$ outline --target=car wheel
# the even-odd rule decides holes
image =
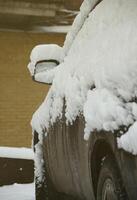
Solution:
[[[99,176],[98,182],[97,195],[97,200],[128,200],[124,187],[122,181],[119,171],[119,170],[116,164],[115,160],[114,160],[111,158],[107,157],[103,162]]]

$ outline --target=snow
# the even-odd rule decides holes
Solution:
[[[66,25],[62,25],[50,26],[44,26],[46,25],[40,26],[32,26],[29,30],[25,30],[25,32],[32,33],[64,33],[64,34],[68,33],[71,27],[72,26],[68,25],[68,21],[64,21],[62,22],[64,23],[66,22]],[[24,32],[24,28],[23,30],[21,29],[16,29],[18,28],[14,29],[10,28],[11,29],[5,28],[1,28],[0,26],[0,31],[13,32]]]
[[[59,61],[57,62],[61,62],[63,60],[64,56],[63,52],[61,47],[55,44],[51,44],[45,45],[47,44],[40,44],[42,45],[38,45],[34,47],[31,53],[30,58],[30,63],[28,64],[28,68],[32,76],[33,75],[34,75],[35,66],[38,61],[47,60],[53,59]]]
[[[133,155],[137,155],[137,122],[135,122],[129,129],[125,135],[124,133],[123,137],[122,135],[120,139],[118,139],[118,146],[119,148],[123,148],[124,150],[129,152],[133,154]]]
[[[67,54],[67,53],[73,43],[74,40],[76,36],[80,30],[84,23],[90,12],[94,7],[98,1],[99,0],[84,0],[84,1],[81,6],[80,8],[80,12],[79,13],[75,19],[70,30],[67,35],[66,38],[64,45],[64,49],[66,56]]]
[[[35,26],[34,29],[35,31],[39,32],[54,33],[68,33],[69,29],[70,31],[71,26],[69,25],[61,25],[59,26]]]
[[[0,187],[0,199],[3,200],[34,200],[35,198],[35,184],[33,183],[29,184],[16,184],[5,186]],[[26,148],[22,148],[4,147],[0,147],[0,157],[7,158],[24,159],[32,160],[34,159],[34,155],[32,149]]]
[[[35,198],[35,188],[34,183],[30,184],[17,184],[6,186],[0,187],[0,199],[3,200],[34,200]]]
[[[125,126],[133,123],[133,117],[131,112],[127,105],[123,103],[121,99],[117,97],[110,91],[106,89],[95,89],[93,90],[88,92],[87,99],[87,100],[84,106],[84,114],[86,122],[85,133],[85,139],[88,140],[90,133],[91,132],[95,130],[99,131],[104,130],[113,132],[113,131],[118,129],[120,125],[125,125]]]
[[[23,159],[33,160],[34,158],[34,154],[32,150],[33,149],[25,148],[21,148],[5,147],[0,147],[0,157],[6,158],[10,158]]]
[[[35,150],[34,159],[35,169],[34,167],[35,171],[34,170],[35,174],[35,177],[37,177],[36,180],[38,182],[36,182],[39,186],[43,183],[45,179],[44,174],[45,170],[44,172],[45,168],[44,170],[44,164],[43,153],[42,148],[43,142],[42,144],[43,140],[42,137],[43,137],[40,133],[39,135],[39,141],[35,146]]]
[[[49,124],[53,124],[57,119],[62,117],[63,102],[65,97],[66,103],[65,110],[66,122],[72,124],[78,115],[83,114],[86,122],[84,139],[88,139],[93,130],[105,130],[113,132],[123,125],[131,127],[122,137],[118,139],[118,146],[132,153],[137,154],[136,142],[132,142],[137,138],[136,133],[137,107],[136,102],[132,103],[132,100],[137,97],[137,58],[136,54],[137,50],[137,1],[135,0],[128,1],[122,0],[104,0],[89,14],[90,11],[94,6],[97,1],[85,0],[81,7],[81,10],[74,23],[70,32],[68,34],[63,49],[65,55],[64,60],[55,70],[52,86],[45,100],[40,107],[34,114],[31,122],[33,130],[35,130],[39,133],[43,133],[43,130],[48,130]],[[45,75],[45,80],[47,80],[50,74]],[[95,89],[91,91],[91,87],[95,86]]]

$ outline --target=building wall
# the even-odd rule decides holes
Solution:
[[[82,4],[83,0],[74,0],[76,1],[72,0],[68,0],[70,1],[64,1],[65,6],[67,9],[74,10],[72,9],[76,10],[79,10],[80,5]]]
[[[62,45],[65,37],[65,35],[61,34],[44,34],[40,33],[38,34],[22,32],[0,32],[0,85],[0,146],[31,147],[31,131],[30,122],[32,114],[35,110],[42,102],[49,88],[46,85],[34,83],[31,79],[30,75],[27,69],[27,65],[29,61],[29,55],[31,50],[34,46],[38,44],[49,43],[57,43]]]

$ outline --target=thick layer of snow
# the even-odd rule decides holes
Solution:
[[[37,177],[36,182],[37,180],[37,183],[39,186],[43,183],[45,179],[44,172],[45,172],[44,165],[43,155],[43,151],[42,147],[43,143],[42,144],[43,140],[42,137],[43,137],[40,133],[39,136],[39,141],[35,146],[34,162],[35,166],[35,177]]]
[[[33,75],[34,75],[35,66],[38,61],[47,60],[53,59],[59,61],[57,62],[61,62],[63,60],[64,56],[62,48],[59,46],[54,44],[50,44],[48,45],[44,44],[42,45],[38,45],[34,48],[33,49],[30,56],[30,63],[28,65],[29,70],[32,76]]]
[[[0,199],[3,200],[35,200],[35,188],[34,183],[32,184],[17,184],[6,186],[0,187]]]
[[[135,122],[131,128],[129,128],[128,132],[122,136],[120,137],[122,138],[118,139],[118,144],[119,148],[123,148],[124,150],[129,152],[133,154],[133,155],[137,155],[137,122]]]
[[[118,139],[118,146],[119,148],[123,148],[124,150],[129,152],[133,154],[133,155],[137,155],[137,104],[135,103],[129,103],[129,106],[133,114],[135,122],[129,129],[126,134],[125,134]]]
[[[98,1],[99,0],[84,0],[83,4],[81,5],[79,14],[78,14],[73,23],[71,28],[66,37],[66,39],[64,45],[64,50],[66,55],[67,55],[68,51],[73,43],[74,40],[76,36],[80,30],[84,23],[86,18],[87,18],[90,12],[94,7]]]
[[[32,160],[34,159],[34,154],[32,150],[33,149],[25,148],[21,148],[5,147],[0,147],[0,157],[9,158],[25,159]]]
[[[108,90],[106,89],[95,89],[93,90],[88,92],[87,100],[84,106],[84,114],[86,122],[85,133],[85,137],[86,141],[89,137],[91,131],[98,130],[96,131],[104,130],[113,132],[113,131],[118,129],[120,125],[125,125],[125,126],[133,123],[133,115],[129,107],[129,106],[122,102],[122,100]]]
[[[64,47],[64,51],[67,56],[64,58],[64,62],[57,68],[51,89],[46,99],[33,116],[32,123],[32,127],[41,134],[43,129],[48,129],[50,123],[54,123],[57,118],[61,118],[64,98],[66,99],[66,109],[65,113],[67,121],[68,122],[72,123],[80,113],[84,114],[86,122],[85,133],[85,139],[88,139],[91,132],[95,129],[99,130],[103,129],[112,132],[117,129],[122,125],[128,126],[137,120],[135,112],[132,108],[134,103],[127,103],[137,96],[137,14],[137,0],[132,0],[128,1],[122,0],[103,0],[89,15],[84,24],[84,21],[91,9],[92,2],[95,5],[95,1],[85,0],[81,8],[81,11],[74,23],[71,31],[68,35]],[[137,150],[132,142],[127,142],[136,138],[135,131],[135,123],[133,126],[124,136],[119,139],[119,147],[123,148],[137,154]],[[95,85],[96,90],[90,91],[90,88]],[[83,24],[82,30],[80,29]]]

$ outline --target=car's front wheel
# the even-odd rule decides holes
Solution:
[[[97,200],[128,200],[124,187],[122,181],[119,171],[119,170],[116,164],[114,159],[107,157],[104,161],[102,165],[101,170],[99,176],[98,182],[97,195]]]

